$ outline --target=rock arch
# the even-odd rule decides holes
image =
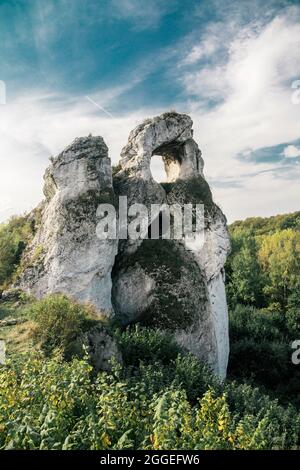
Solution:
[[[176,113],[166,113],[154,118],[146,121],[135,129],[130,133],[128,143],[123,149],[121,153],[121,167],[135,176],[147,180],[151,179],[150,163],[152,155],[161,155],[164,162],[168,182],[173,182],[177,179],[184,179],[199,175],[203,177],[203,168],[204,164],[201,156],[201,152],[193,138],[192,121],[190,117],[186,115],[180,115]]]
[[[116,314],[127,323],[138,321],[151,325],[171,328],[179,343],[202,359],[206,360],[221,378],[225,378],[229,351],[228,320],[224,281],[224,266],[230,246],[225,217],[219,208],[213,201],[211,192],[203,174],[203,160],[197,144],[193,138],[192,121],[188,115],[173,113],[163,114],[148,120],[138,126],[130,133],[128,142],[121,152],[121,170],[114,179],[114,185],[117,195],[127,194],[129,203],[138,202],[145,204],[203,203],[205,207],[205,246],[194,247],[192,251],[187,251],[182,241],[163,241],[145,240],[133,244],[129,241],[120,245],[113,273],[113,297]],[[161,155],[164,161],[167,177],[167,183],[157,183],[151,175],[150,164],[153,155]],[[176,268],[175,259],[181,259],[181,265]],[[175,314],[176,310],[183,312],[184,318]],[[170,299],[165,305],[160,299]],[[154,263],[159,259],[161,269]],[[137,279],[142,279],[137,290]],[[196,289],[201,297],[194,296]]]

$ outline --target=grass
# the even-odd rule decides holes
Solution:
[[[7,349],[7,354],[12,355],[20,353],[26,353],[32,350],[32,351],[36,349],[36,345],[34,339],[34,329],[35,325],[33,321],[28,320],[23,323],[8,327],[1,327],[0,332],[1,339],[5,340]]]
[[[8,355],[26,352],[34,348],[33,339],[34,323],[29,319],[28,306],[31,301],[12,301],[6,302],[0,301],[0,320],[17,319],[24,320],[24,322],[19,324],[6,326],[0,326],[0,339],[5,340]]]

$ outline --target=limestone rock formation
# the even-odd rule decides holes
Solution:
[[[89,301],[108,316],[113,315],[124,325],[139,322],[145,325],[170,331],[181,345],[209,364],[221,378],[225,377],[229,350],[227,309],[224,282],[224,266],[230,246],[225,217],[213,201],[211,192],[203,174],[203,160],[197,144],[193,138],[192,121],[189,116],[172,112],[148,120],[138,126],[130,133],[128,143],[122,150],[120,164],[121,169],[112,178],[110,162],[106,145],[101,137],[78,138],[57,157],[46,171],[44,191],[46,199],[41,208],[41,224],[33,242],[26,252],[22,262],[24,268],[19,283],[20,287],[40,297],[47,293],[60,291],[84,301]],[[128,204],[141,203],[148,207],[152,204],[205,204],[205,242],[189,246],[186,239],[141,239],[99,240],[96,235],[97,218],[96,213],[99,203],[104,202],[115,204],[119,195],[128,197]],[[153,179],[150,168],[152,155],[162,155],[168,181],[160,184]]]
[[[46,200],[42,209],[40,228],[37,233],[23,260],[24,271],[18,286],[40,298],[47,293],[62,292],[81,301],[91,302],[108,315],[111,313],[111,272],[117,251],[117,240],[100,240],[96,235],[96,228],[97,222],[96,213],[98,205],[102,202],[114,202],[111,165],[107,147],[101,137],[88,137],[77,139],[52,161],[44,176],[44,192]]]
[[[149,181],[152,177],[150,169],[150,163],[151,157],[155,154],[162,156],[165,164],[168,182],[175,181],[178,179],[185,179],[199,174],[203,177],[203,159],[196,143],[193,139],[192,121],[189,116],[171,112],[145,121],[130,133],[128,142],[121,152],[121,162],[122,168],[127,170],[136,177],[140,177]]]
[[[203,160],[197,144],[193,139],[192,122],[190,116],[173,113],[166,113],[138,125],[130,134],[129,139],[121,154],[121,169],[114,179],[115,192],[119,195],[127,194],[129,205],[136,202],[146,204],[203,204],[205,209],[205,230],[204,245],[198,244],[188,247],[184,240],[163,240],[123,241],[119,243],[119,250],[113,270],[113,298],[116,314],[122,322],[129,323],[135,321],[151,326],[172,330],[179,343],[194,354],[208,363],[221,378],[225,378],[229,352],[228,317],[224,281],[224,266],[230,246],[225,217],[213,201],[211,192],[203,174]],[[167,178],[166,183],[159,184],[153,179],[150,168],[150,163],[152,155],[161,155],[164,162]]]

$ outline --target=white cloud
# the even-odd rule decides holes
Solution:
[[[102,135],[109,148],[109,154],[113,163],[118,162],[121,148],[126,144],[129,132],[134,127],[143,119],[144,114],[134,113],[121,117],[110,118],[84,97],[72,100],[64,99],[60,96],[43,95],[37,93],[37,95],[19,99],[0,108],[0,137],[1,141],[0,156],[0,221],[13,214],[31,210],[42,198],[42,176],[49,163],[49,157],[58,153],[76,137],[90,134]],[[102,102],[106,102],[105,97]]]
[[[203,152],[206,174],[215,181],[237,179],[244,184],[244,188],[216,188],[216,199],[220,202],[231,220],[236,217],[242,218],[249,214],[254,215],[258,211],[270,211],[272,198],[280,197],[280,206],[282,210],[289,211],[291,207],[297,206],[299,199],[299,185],[296,180],[289,184],[288,191],[283,189],[287,185],[287,181],[279,184],[280,173],[273,173],[263,176],[249,178],[249,174],[257,174],[257,164],[247,157],[243,162],[234,157],[250,148],[254,150],[293,141],[300,137],[300,105],[294,105],[291,101],[292,90],[291,85],[294,77],[300,77],[299,51],[300,47],[300,8],[294,8],[277,17],[261,28],[252,25],[239,32],[238,36],[227,37],[226,50],[229,58],[221,64],[218,57],[207,66],[199,70],[187,70],[181,75],[181,79],[191,97],[191,110],[194,118],[195,136]],[[212,109],[205,106],[203,97],[220,99],[219,104]],[[274,163],[260,164],[260,170],[269,170],[274,167]],[[282,189],[281,195],[278,188]]]
[[[215,35],[209,35],[200,43],[202,44],[195,45],[192,49],[182,61],[181,65],[191,65],[197,63],[198,61],[211,55],[220,47],[219,38]]]
[[[300,148],[293,145],[287,145],[289,146],[285,147],[284,152],[283,151],[285,157],[288,158],[296,158],[300,156]]]
[[[169,13],[173,6],[176,5],[176,0],[169,0],[165,3],[158,0],[147,0],[147,2],[140,0],[111,0],[112,8],[113,8],[112,13],[118,18],[124,18],[133,21],[136,30],[141,29],[154,28],[159,26],[160,20],[166,13]]]
[[[296,167],[293,171],[293,177],[290,175],[280,178],[275,178],[273,172],[265,172],[243,179],[243,187],[229,187],[225,189],[213,187],[213,193],[215,201],[219,204],[228,218],[229,222],[251,216],[260,216],[264,217],[284,213],[299,211],[299,187],[300,169]]]

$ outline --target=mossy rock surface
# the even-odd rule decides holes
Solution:
[[[130,304],[132,310],[132,299],[135,289],[137,298],[143,285],[131,285],[134,271],[142,270],[154,283],[150,306],[146,304],[145,309],[137,308],[137,312],[132,312],[132,322],[138,322],[142,325],[173,330],[182,330],[188,328],[199,318],[206,307],[207,301],[207,294],[205,282],[202,272],[190,253],[186,252],[180,244],[172,240],[158,240],[144,240],[133,254],[118,255],[113,273],[113,296],[120,297],[120,285],[126,285],[127,292],[122,293],[121,297],[123,300],[122,305],[115,305],[118,315],[121,320],[127,317],[126,307],[127,303],[125,296],[131,296]]]
[[[112,189],[106,189],[105,191],[91,190],[85,192],[78,196],[74,199],[71,199],[64,204],[64,215],[66,219],[72,222],[76,221],[85,220],[90,217],[94,218],[99,205],[102,204],[111,204],[117,207],[117,202],[118,202]]]
[[[161,204],[166,203],[170,205],[175,204],[179,204],[183,206],[185,204],[203,204],[206,216],[213,216],[219,210],[213,200],[211,191],[209,185],[205,179],[200,175],[186,179],[178,179],[174,182],[166,182],[158,183],[153,180],[146,180],[133,176],[129,177],[123,173],[119,173],[113,177],[113,185],[115,194],[119,196],[126,195],[128,198],[128,204],[137,203],[143,203],[148,207],[152,204]]]
[[[205,212],[210,212],[214,209],[215,205],[212,198],[212,194],[209,186],[205,179],[200,176],[190,178],[186,180],[179,179],[172,183],[161,183],[162,187],[163,187],[167,194],[167,200],[169,204],[179,203],[180,204],[204,204]]]
[[[151,179],[150,180],[146,180],[142,178],[128,175],[128,171],[127,170],[114,176],[113,181],[113,186],[115,193],[117,197],[122,196],[127,196],[128,202],[128,206],[137,203],[141,203],[150,208],[151,204],[162,204],[166,202],[166,194],[162,185]]]

